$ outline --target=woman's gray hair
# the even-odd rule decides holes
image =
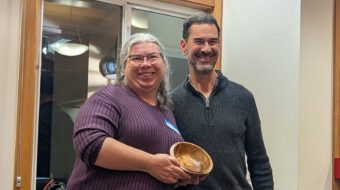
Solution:
[[[119,64],[117,64],[117,73],[116,84],[126,86],[125,76],[124,72],[127,61],[130,51],[130,49],[133,45],[138,44],[144,42],[151,42],[157,45],[159,49],[162,56],[163,61],[165,65],[165,70],[163,79],[161,82],[157,92],[157,97],[158,103],[161,109],[164,110],[172,110],[172,102],[169,95],[170,88],[169,77],[169,62],[165,53],[163,44],[154,36],[150,34],[146,33],[136,33],[131,36],[126,42],[122,48],[120,54]]]

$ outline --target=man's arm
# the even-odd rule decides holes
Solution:
[[[245,147],[247,155],[248,168],[250,175],[253,187],[254,190],[273,190],[274,185],[272,171],[263,140],[260,121],[256,105],[254,98],[251,96],[248,102],[248,115],[246,123],[247,129],[246,134]]]

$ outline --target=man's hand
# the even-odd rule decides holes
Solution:
[[[205,179],[207,179],[205,178],[209,175],[207,174],[205,175],[195,176],[191,176],[191,179],[185,180],[180,180],[177,184],[181,186],[185,186],[189,184],[191,184],[195,185],[199,184],[199,182]]]

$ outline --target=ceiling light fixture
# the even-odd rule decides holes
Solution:
[[[79,31],[79,28],[76,26],[78,38],[79,38],[79,43],[73,42],[65,42],[55,47],[55,51],[62,55],[67,56],[77,56],[82,54],[88,51],[89,47],[86,45],[82,44]],[[70,22],[72,25],[72,15],[73,5],[71,5],[70,8]]]
[[[55,51],[62,55],[69,56],[77,56],[82,54],[88,51],[88,46],[84,45],[84,44],[68,42],[69,43],[66,43],[62,44],[55,48]]]

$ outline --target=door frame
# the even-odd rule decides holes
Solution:
[[[20,59],[19,74],[19,80],[17,112],[16,142],[14,175],[14,182],[13,189],[31,189],[32,177],[33,170],[32,168],[34,160],[33,159],[33,147],[35,146],[34,133],[36,124],[35,124],[37,115],[35,114],[37,109],[37,95],[36,90],[38,86],[39,67],[40,43],[40,33],[42,4],[42,0],[27,0],[22,2],[21,31]],[[17,188],[16,184],[20,179],[21,186]]]
[[[335,179],[335,173],[336,165],[335,161],[336,159],[340,159],[340,0],[335,0],[334,5],[334,51],[333,74],[333,160],[332,189],[335,190],[340,190],[340,179]]]

